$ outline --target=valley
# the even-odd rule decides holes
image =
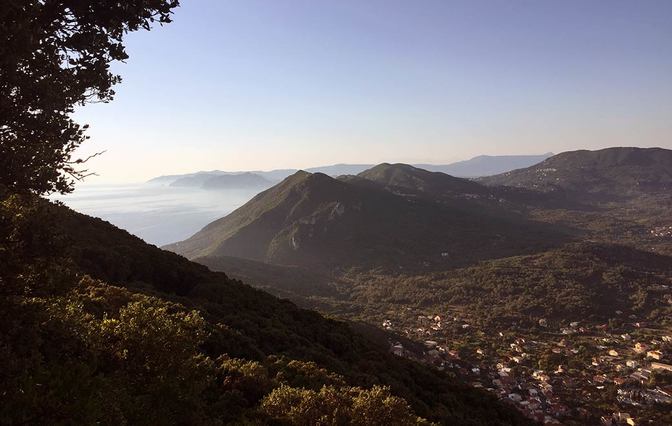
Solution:
[[[382,164],[353,177],[333,178],[314,176],[324,186],[311,186],[310,175],[300,175],[301,183],[285,182],[278,187],[294,198],[280,197],[270,189],[240,209],[241,218],[262,217],[268,238],[256,241],[254,253],[236,244],[235,234],[255,222],[241,224],[235,213],[207,227],[187,242],[168,246],[215,270],[221,270],[274,294],[333,317],[370,324],[387,330],[389,350],[396,355],[423,362],[488,391],[534,420],[548,424],[595,424],[627,412],[634,423],[668,423],[672,389],[668,374],[672,364],[672,241],[666,231],[671,198],[665,178],[672,166],[668,160],[657,173],[664,176],[660,181],[647,174],[648,183],[617,194],[605,190],[600,165],[582,166],[581,179],[588,172],[593,178],[583,186],[554,179],[553,189],[540,191],[537,183],[500,186],[496,177],[469,181],[404,165]],[[353,200],[372,199],[371,193],[390,204],[381,215],[372,214],[369,225],[349,237],[332,222],[340,204],[347,207]],[[613,179],[613,160],[627,163],[619,167],[636,177],[622,176],[625,186],[642,177],[642,159],[659,152],[606,152],[609,179]],[[403,218],[404,203],[434,209],[452,220],[430,221],[416,212],[418,224],[431,224],[426,232]],[[356,243],[340,246],[363,234],[367,243],[377,238],[372,233],[389,214],[396,227],[381,228],[380,234],[395,237],[368,249]],[[335,260],[330,265],[306,260],[306,253]],[[301,236],[304,247],[280,238],[290,235]],[[514,171],[509,174],[538,176],[536,172]],[[275,253],[284,245],[291,250],[279,257]],[[269,195],[278,202],[265,209]],[[480,232],[468,231],[472,219]],[[317,231],[335,226],[335,233]],[[491,236],[498,233],[498,244],[492,244]],[[401,337],[417,343],[403,345]],[[455,227],[457,214],[465,214]],[[358,215],[355,224],[366,216]]]

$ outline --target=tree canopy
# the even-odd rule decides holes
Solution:
[[[128,58],[123,43],[124,34],[141,29],[149,30],[154,23],[162,24],[171,22],[171,10],[179,5],[179,0],[101,0],[93,1],[67,0],[0,0],[0,183],[14,191],[42,194],[54,192],[66,193],[72,191],[74,183],[89,174],[82,166],[86,159],[73,159],[73,151],[88,137],[84,134],[87,126],[76,123],[71,117],[75,107],[90,102],[108,102],[114,97],[113,86],[122,80],[110,71],[112,61],[123,61]]]

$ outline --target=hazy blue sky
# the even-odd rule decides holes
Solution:
[[[89,165],[102,175],[97,181],[142,180],[156,175],[207,169],[241,170],[246,169],[299,168],[342,162],[375,163],[385,161],[445,163],[482,154],[529,154],[620,145],[672,147],[672,0],[545,1],[355,0],[184,0],[171,25],[128,36],[129,62],[114,67],[124,79],[112,104],[85,106],[76,117],[92,126],[86,152],[107,149],[107,153]]]

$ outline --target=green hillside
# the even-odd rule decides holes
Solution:
[[[229,422],[263,424],[312,424],[321,418],[339,423],[418,424],[418,416],[448,424],[525,424],[520,416],[485,394],[466,387],[431,369],[390,355],[386,349],[353,332],[346,323],[329,320],[274,297],[147,244],[110,224],[31,197],[19,197],[4,193],[0,205],[2,293],[0,362],[6,367],[0,375],[0,418],[3,424],[33,423],[48,424],[221,424]]]
[[[433,197],[444,197],[467,198],[489,197],[491,193],[489,189],[473,181],[455,177],[439,172],[432,172],[404,164],[394,164],[382,163],[357,175],[360,177],[378,183],[394,191],[406,191],[411,194],[423,194]]]

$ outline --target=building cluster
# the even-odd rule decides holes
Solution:
[[[517,335],[509,331],[482,330],[457,316],[417,315],[415,323],[400,330],[394,327],[391,320],[385,320],[386,328],[404,333],[408,337],[423,344],[422,352],[412,351],[397,342],[393,342],[391,349],[396,355],[415,358],[452,373],[475,386],[493,393],[531,418],[543,424],[561,424],[566,418],[588,422],[601,420],[604,425],[637,425],[646,420],[655,419],[657,414],[672,411],[672,383],[654,380],[659,376],[672,375],[672,330],[657,329],[639,322],[631,322],[617,328],[603,324],[584,324],[579,321],[572,321],[563,326],[551,326],[547,320],[541,320],[537,329]],[[469,340],[469,345],[457,344]],[[604,407],[613,407],[608,413]]]
[[[672,237],[672,225],[667,225],[669,226],[659,226],[654,228],[650,230],[651,235],[655,237],[665,238],[669,238]]]

